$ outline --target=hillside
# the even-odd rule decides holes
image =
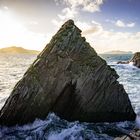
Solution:
[[[8,47],[0,49],[0,53],[5,53],[18,54],[38,54],[39,52],[40,51],[32,50],[25,49],[21,47],[11,46],[13,47]]]
[[[118,50],[115,50],[107,52],[103,53],[105,54],[132,54],[132,52],[130,51],[122,51]]]

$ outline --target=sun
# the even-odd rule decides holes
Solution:
[[[16,17],[14,17],[9,13],[5,13],[1,11],[0,12],[0,17],[1,21],[0,26],[1,24],[0,29],[0,30],[7,34],[13,34],[15,31],[15,33],[19,31],[21,28],[23,31],[23,26],[22,28],[21,24],[19,24],[17,20],[14,18]]]
[[[0,10],[0,20],[1,18],[0,25],[0,48],[7,47],[14,45],[15,46],[20,46],[29,49],[35,49],[39,50],[43,48],[44,47],[46,42],[46,38],[42,34],[38,34],[28,30],[24,24],[25,23],[21,23],[13,14],[8,11],[5,12],[5,11]]]
[[[17,38],[20,33],[20,32],[24,32],[25,29],[23,28],[21,24],[19,24],[17,20],[8,12],[6,12],[0,11],[0,20],[1,18],[0,27],[0,40],[4,42],[4,41],[8,43],[9,42],[11,42],[11,40],[16,40],[14,39],[18,40],[18,38]]]

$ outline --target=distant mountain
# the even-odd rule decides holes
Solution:
[[[130,51],[127,52],[127,51],[114,50],[114,51],[105,52],[104,54],[132,54],[132,52]]]
[[[8,47],[0,49],[0,53],[4,53],[17,54],[38,54],[39,52],[40,51],[32,50],[25,49],[21,47],[11,46],[13,47]]]

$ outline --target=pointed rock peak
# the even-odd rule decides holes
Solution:
[[[74,25],[74,21],[70,19],[71,20],[66,21],[63,25],[63,26],[68,25]]]
[[[73,20],[69,20],[65,22],[56,34],[55,36],[59,34],[57,33],[62,33],[62,31],[68,33],[68,31],[71,32],[71,30],[74,34],[74,30],[75,31],[79,32],[79,35],[82,31],[75,25]],[[65,33],[65,35],[66,35],[66,34]]]
[[[82,37],[81,33],[82,31],[75,25],[73,20],[69,20],[65,22],[58,31],[52,38],[49,44],[48,43],[44,50],[42,54],[41,52],[41,55],[46,56],[51,52],[52,53],[50,54],[55,53],[61,50],[61,51],[65,51],[66,53],[66,49],[68,53],[76,53],[78,52],[87,46],[89,46],[89,45],[86,41],[85,37]],[[93,47],[92,50],[94,50]]]
[[[70,19],[71,20],[66,21],[62,26],[60,29],[61,30],[62,29],[66,29],[73,28],[78,29],[81,33],[81,30],[75,25],[74,21]]]

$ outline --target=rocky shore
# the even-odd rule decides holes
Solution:
[[[136,52],[131,59],[132,60],[126,61],[120,61],[116,64],[127,64],[131,63],[135,66],[139,68],[140,68],[140,52]]]
[[[135,130],[133,131],[132,132],[121,137],[118,137],[113,140],[140,140],[140,130]]]

